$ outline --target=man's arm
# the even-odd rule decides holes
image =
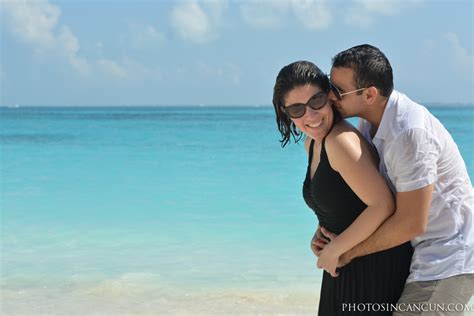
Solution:
[[[422,235],[426,229],[434,184],[415,190],[406,192],[399,192],[396,196],[396,212],[390,217],[369,237],[364,241],[345,253],[340,259],[339,266],[345,265],[355,258],[394,247],[412,239],[417,236]]]

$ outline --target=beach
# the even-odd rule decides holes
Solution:
[[[4,315],[314,315],[317,297],[307,289],[296,288],[276,289],[265,288],[255,289],[223,289],[206,290],[195,288],[180,289],[163,287],[156,280],[156,276],[137,273],[123,276],[118,279],[103,280],[86,286],[77,281],[62,288],[44,289],[32,289],[17,291],[3,291],[2,298],[4,303],[2,308]]]

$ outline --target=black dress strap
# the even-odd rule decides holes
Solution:
[[[327,155],[325,147],[325,143],[326,137],[324,137],[322,141],[321,152],[321,156],[325,155],[323,156],[327,157]]]
[[[313,139],[311,139],[311,141],[309,149],[309,153],[308,164],[311,164],[313,156],[313,151],[315,140]]]
[[[327,156],[325,148],[325,142],[326,138],[331,132],[335,124],[333,123],[331,127],[324,138],[323,138],[322,142],[321,155],[323,155],[323,154]]]

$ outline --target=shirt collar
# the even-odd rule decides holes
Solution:
[[[393,90],[388,100],[383,113],[382,118],[374,138],[378,138],[382,140],[387,138],[390,133],[390,127],[396,115],[396,105],[399,95],[399,91]]]

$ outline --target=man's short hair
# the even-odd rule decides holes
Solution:
[[[363,44],[348,49],[337,54],[332,60],[332,67],[353,68],[355,76],[354,80],[356,84],[356,88],[366,88],[374,85],[382,96],[389,97],[393,89],[393,79],[392,68],[386,56],[377,48],[367,44]]]

